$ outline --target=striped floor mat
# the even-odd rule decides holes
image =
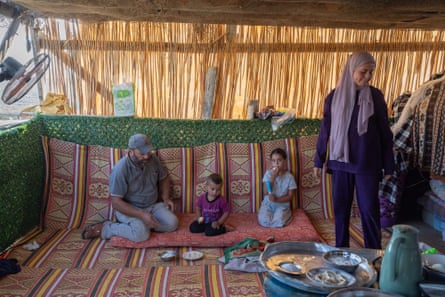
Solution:
[[[132,269],[128,268],[110,269],[83,269],[79,268],[69,269],[48,269],[23,267],[21,273],[9,275],[0,280],[0,296],[96,296],[100,297],[107,296],[205,296],[253,296],[265,296],[262,285],[264,277],[263,273],[248,273],[225,271],[222,264],[215,265],[185,266],[169,266],[151,267]]]
[[[335,227],[333,219],[322,219],[313,221],[313,223],[324,243],[330,245],[335,246]],[[364,247],[364,242],[362,230],[361,225],[360,218],[356,217],[351,218],[350,231],[350,246],[354,248],[360,248]],[[391,237],[391,232],[386,229],[382,229],[382,248],[385,248],[389,241]]]
[[[0,279],[0,297],[7,296],[58,296],[62,297],[83,296],[159,296],[174,297],[223,296],[250,297],[265,296],[263,285],[265,278],[265,273],[244,273],[224,270],[224,265],[217,261],[223,254],[223,248],[200,248],[205,257],[197,261],[189,261],[179,257],[171,262],[160,261],[159,254],[167,249],[174,249],[179,255],[192,249],[186,247],[131,249],[113,247],[106,241],[98,239],[92,240],[80,240],[80,230],[59,230],[53,231],[45,230],[33,238],[25,238],[37,241],[41,245],[37,251],[26,250],[19,242],[15,248],[11,250],[7,256],[18,260],[22,268],[20,273],[8,275]],[[333,245],[335,241],[334,226],[331,220],[320,220],[314,224],[326,244]],[[351,227],[351,247],[363,247],[363,238],[359,219],[352,220]],[[382,243],[385,247],[392,234],[384,230]]]

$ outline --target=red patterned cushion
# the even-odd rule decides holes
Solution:
[[[160,149],[158,152],[159,159],[161,160],[168,170],[172,185],[172,196],[176,203],[175,210],[184,213],[192,213],[194,210],[194,198],[201,194],[204,190],[203,186],[208,175],[213,172],[218,172],[216,158],[216,143],[211,143],[206,145],[200,146],[193,148],[172,148]]]
[[[313,173],[314,164],[313,162],[316,150],[317,135],[311,135],[313,136],[301,137],[298,138],[299,157],[299,168],[300,186],[299,191],[300,201],[300,205],[311,218],[318,219],[322,218],[327,219],[332,219],[334,215],[333,210],[331,190],[331,176],[328,174],[323,174],[321,178],[316,177]]]
[[[318,235],[303,210],[299,206],[312,213],[320,212],[325,207],[321,203],[310,201],[319,195],[320,181],[311,179],[313,155],[316,137],[299,138],[300,154],[297,154],[297,139],[283,139],[259,143],[230,144],[214,143],[192,148],[174,148],[162,149],[157,152],[160,159],[167,168],[172,182],[173,196],[177,202],[176,212],[181,213],[180,227],[178,231],[166,234],[154,234],[147,242],[136,244],[120,238],[113,238],[112,242],[119,246],[130,246],[134,245],[149,246],[183,245],[192,246],[230,246],[247,237],[265,238],[273,234],[277,240],[318,240]],[[88,146],[42,137],[47,165],[46,186],[43,207],[44,226],[51,229],[68,228],[82,228],[87,224],[106,219],[113,219],[113,212],[108,195],[108,178],[114,164],[125,154],[126,150],[93,145]],[[278,147],[285,149],[288,155],[288,169],[293,173],[298,172],[297,183],[301,185],[299,189],[300,205],[297,200],[292,203],[295,210],[294,219],[289,226],[279,229],[264,228],[258,225],[256,214],[263,198],[262,187],[262,178],[265,171],[270,165],[268,160],[271,151]],[[213,172],[220,173],[224,180],[223,193],[232,205],[230,224],[236,227],[237,231],[219,236],[215,242],[200,234],[191,234],[187,229],[194,216],[194,199],[204,192],[206,177]]]
[[[187,207],[185,202],[190,198],[187,197],[193,197],[193,188],[191,185],[191,181],[187,181],[186,178],[192,176],[193,168],[187,164],[192,163],[193,149],[191,148],[169,148],[158,150],[158,156],[165,166],[170,176],[172,190],[171,192],[171,196],[175,203],[175,208],[177,211],[184,212],[184,209]]]
[[[46,137],[42,137],[42,141],[46,162],[46,171],[45,192],[43,196],[44,201],[43,206],[43,223],[46,228],[58,229],[61,228],[78,228],[81,224],[83,214],[83,210],[86,206],[85,188],[86,186],[85,180],[86,172],[87,148],[86,146],[56,139],[49,139]]]
[[[229,215],[228,224],[236,228],[235,230],[215,237],[209,237],[202,234],[194,234],[189,232],[189,225],[196,217],[192,214],[179,214],[179,227],[176,231],[168,233],[152,233],[150,238],[145,241],[137,243],[121,237],[111,237],[110,244],[117,247],[137,248],[156,247],[172,247],[179,246],[202,247],[226,247],[234,245],[247,237],[261,239],[265,239],[270,236],[274,236],[276,241],[310,241],[319,242],[320,238],[318,234],[307,216],[302,209],[296,209],[293,213],[293,218],[290,224],[282,228],[267,228],[260,226],[257,222],[257,213],[237,213]]]
[[[114,214],[113,213],[109,196],[109,176],[114,165],[126,154],[127,150],[123,149],[113,148],[96,145],[90,145],[88,148],[88,154],[86,174],[86,198],[88,203],[83,211],[83,226],[106,219],[113,219]]]
[[[220,173],[222,176],[227,190],[223,193],[231,204],[232,213],[255,213],[259,206],[257,201],[261,201],[262,193],[262,187],[261,183],[262,173],[262,164],[261,159],[260,144],[256,143],[246,144],[248,143],[234,143],[228,144],[218,143],[218,159],[221,160],[220,165]]]
[[[89,146],[81,145],[65,141],[44,137],[42,138],[47,166],[46,185],[50,185],[45,189],[44,217],[43,225],[47,228],[81,228],[88,224],[106,219],[112,219],[113,215],[110,203],[108,188],[108,180],[112,167],[126,152],[125,150],[93,145]]]
[[[230,202],[232,207],[232,213],[248,213],[257,212],[261,204],[264,195],[262,179],[265,172],[270,166],[269,157],[272,150],[276,148],[282,148],[288,153],[288,160],[287,167],[295,174],[297,165],[296,154],[296,139],[281,139],[279,140],[270,141],[259,143],[230,143],[226,144],[218,143],[218,156],[220,166],[220,170],[227,188],[226,196]],[[297,200],[292,202],[293,208],[297,208]]]

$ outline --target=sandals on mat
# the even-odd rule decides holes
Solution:
[[[82,235],[82,239],[93,239],[99,237],[100,237],[103,225],[107,220],[105,220],[100,222],[88,225],[85,228],[82,232],[81,237]]]

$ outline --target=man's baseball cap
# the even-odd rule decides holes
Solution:
[[[141,153],[145,155],[153,150],[150,139],[147,136],[143,134],[135,134],[130,137],[128,147],[131,149],[138,149]]]

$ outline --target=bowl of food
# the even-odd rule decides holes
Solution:
[[[423,255],[422,255],[424,279],[430,281],[438,281],[442,282],[445,281],[445,255],[439,254],[425,254]]]
[[[345,271],[335,268],[323,267],[311,268],[306,274],[306,277],[317,286],[319,287],[331,289],[336,289],[350,287],[356,283],[356,278],[351,274]]]
[[[348,251],[342,250],[334,250],[323,253],[322,258],[327,265],[337,269],[340,269],[350,273],[354,273],[357,268],[363,261],[363,258],[357,254]]]
[[[167,262],[172,260],[176,257],[177,253],[175,251],[171,250],[167,250],[159,254],[160,259]]]

